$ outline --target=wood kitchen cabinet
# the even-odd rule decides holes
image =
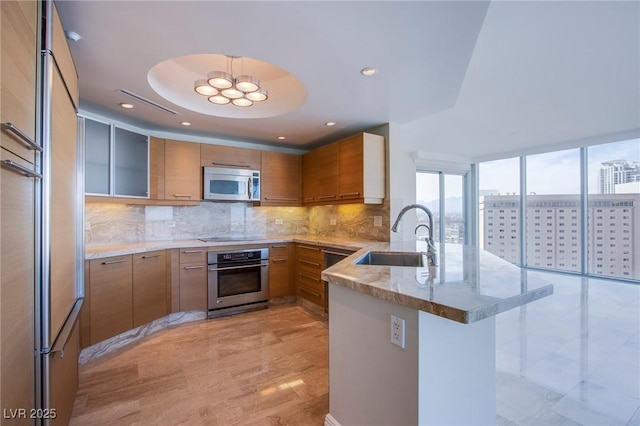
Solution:
[[[343,201],[379,204],[383,202],[385,195],[385,153],[384,140],[382,136],[365,133],[361,133],[355,136],[338,142],[338,162],[339,168],[338,177],[338,200]]]
[[[133,255],[133,328],[143,325],[168,314],[167,303],[166,268],[166,255],[164,250],[148,252]]]
[[[338,145],[334,143],[316,149],[304,155],[302,160],[303,178],[302,196],[304,204],[330,204],[336,201],[338,192]]]
[[[284,205],[291,206],[300,205],[302,200],[301,185],[302,180],[301,171],[301,155],[267,151],[263,151],[261,155],[261,205]]]
[[[321,147],[303,155],[302,170],[303,203],[313,205],[351,203],[381,204],[385,196],[385,148],[383,136],[361,133],[350,138]]]
[[[38,52],[38,3],[31,1],[0,1],[0,120],[2,124],[0,131],[0,158],[2,162],[0,172],[0,298],[0,396],[2,409],[35,408],[35,378],[34,335],[36,328],[34,317],[34,295],[36,290],[35,265],[35,179],[10,166],[6,161],[34,172],[35,150],[20,136],[20,132],[32,143],[36,138],[36,75]],[[10,420],[11,425],[32,424],[32,420],[26,418]]]
[[[151,151],[153,156],[151,162],[151,198],[158,200],[177,201],[189,201],[199,203],[202,198],[202,170],[200,166],[200,144],[191,142],[175,141],[177,140],[152,138]]]
[[[321,272],[323,268],[323,258],[322,247],[299,243],[296,246],[296,274],[295,279],[297,291],[297,296],[305,299],[323,308],[325,307],[325,292],[324,283],[321,278]]]
[[[132,255],[120,256],[90,260],[90,332],[92,345],[133,328],[133,296],[132,287],[133,283],[132,262]]]
[[[291,244],[285,243],[280,244],[271,244],[269,247],[269,299],[281,298],[294,295],[296,293],[293,289],[291,277],[292,275],[292,261]]]
[[[252,170],[260,170],[261,162],[261,150],[219,145],[201,144],[201,157],[200,165],[203,167],[221,167],[244,168]]]
[[[183,311],[207,309],[207,253],[206,249],[189,248],[180,249],[179,296],[179,310]]]

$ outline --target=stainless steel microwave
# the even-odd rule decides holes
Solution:
[[[260,172],[255,170],[215,167],[204,167],[203,198],[207,200],[240,201],[260,201]]]

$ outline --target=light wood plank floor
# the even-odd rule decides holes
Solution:
[[[328,327],[326,321],[315,317],[297,305],[285,305],[261,311],[183,325],[160,332],[139,343],[81,366],[79,388],[70,425],[322,425],[328,409]]]

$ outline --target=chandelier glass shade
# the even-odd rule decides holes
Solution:
[[[208,74],[206,79],[199,79],[194,82],[194,91],[200,95],[207,97],[208,101],[215,104],[220,105],[232,104],[241,107],[247,107],[251,106],[256,102],[261,102],[267,100],[268,96],[268,90],[260,86],[260,82],[256,77],[249,75],[242,75],[235,77],[230,73],[222,71],[213,71]]]

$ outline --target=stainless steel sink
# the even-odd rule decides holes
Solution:
[[[423,253],[417,252],[372,252],[367,253],[355,262],[355,264],[364,265],[404,266],[411,267],[425,267]]]

